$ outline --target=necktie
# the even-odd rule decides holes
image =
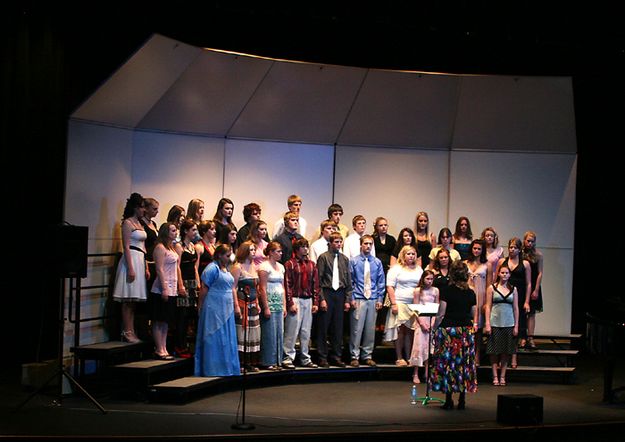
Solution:
[[[364,295],[367,300],[371,297],[371,279],[370,264],[368,259],[365,259],[364,268]]]
[[[340,286],[339,279],[338,258],[338,254],[335,254],[333,265],[332,282],[332,287],[334,291],[338,290]]]

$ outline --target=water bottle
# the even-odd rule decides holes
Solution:
[[[415,384],[413,384],[411,388],[410,398],[410,402],[412,405],[416,405],[417,401],[417,385]]]

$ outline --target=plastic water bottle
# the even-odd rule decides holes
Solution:
[[[411,405],[416,405],[417,401],[417,385],[415,384],[413,384],[411,388],[410,397],[410,401]]]

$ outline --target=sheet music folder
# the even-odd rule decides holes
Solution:
[[[420,316],[434,316],[438,313],[439,303],[426,303],[424,304],[408,304],[409,308],[414,311]]]

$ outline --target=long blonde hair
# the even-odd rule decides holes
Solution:
[[[411,250],[415,250],[415,255],[418,256],[418,254],[416,248],[410,245],[405,245],[399,252],[397,260],[398,264],[404,267],[406,266],[406,262],[405,258],[407,253]]]

